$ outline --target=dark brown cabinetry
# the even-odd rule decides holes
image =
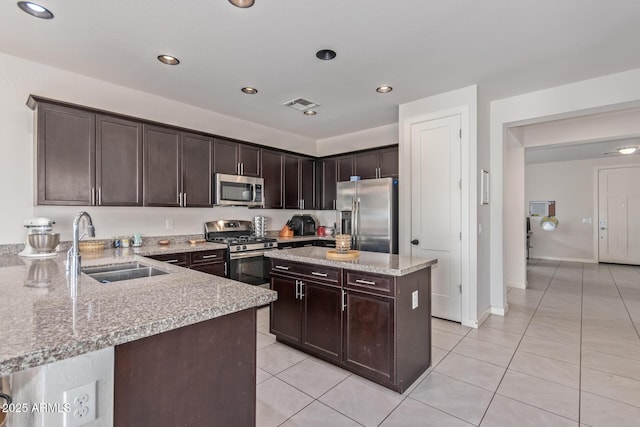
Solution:
[[[257,177],[261,176],[260,164],[261,160],[261,148],[223,139],[216,139],[214,146],[214,173],[218,173],[236,175],[241,175]]]
[[[138,123],[110,116],[44,102],[39,102],[37,106],[37,179],[38,185],[37,204],[68,205],[90,205],[135,206],[142,205],[142,126]]]
[[[173,264],[179,266],[188,268],[210,274],[222,277],[227,277],[226,249],[216,249],[214,250],[207,250],[190,252],[153,255],[147,256],[148,258]]]
[[[399,150],[397,146],[379,150],[379,178],[392,177],[398,177],[399,173]]]
[[[351,176],[353,175],[353,156],[344,156],[336,158],[337,166],[337,181],[341,182],[345,181],[349,181]]]
[[[245,427],[256,426],[256,308],[251,308],[120,345],[115,347],[114,379],[114,425],[135,427],[214,426],[232,426]]]
[[[284,205],[285,209],[316,209],[315,196],[315,163],[313,159],[305,158],[289,155],[284,155]]]
[[[319,163],[320,187],[320,193],[319,208],[325,210],[332,210],[336,208],[337,184],[337,163],[336,159],[324,159]]]
[[[402,276],[394,276],[272,259],[271,288],[278,291],[278,301],[271,304],[271,331],[278,340],[326,360],[401,393],[407,389],[429,366],[431,361],[430,267]]]
[[[146,206],[192,207],[208,207],[212,205],[211,197],[211,174],[213,141],[210,137],[178,131],[174,129],[154,126],[144,125],[144,196]]]
[[[143,202],[143,139],[142,124],[132,121],[105,115],[96,115],[96,204],[106,206],[141,206]]]
[[[264,189],[265,204],[265,208],[280,209],[284,208],[283,191],[283,175],[284,155],[279,152],[268,150],[262,150],[262,176],[264,179],[265,191]]]
[[[361,179],[371,179],[389,177],[398,177],[398,147],[391,147],[367,152],[354,155],[354,174],[361,177]]]

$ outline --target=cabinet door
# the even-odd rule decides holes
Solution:
[[[284,207],[283,202],[283,155],[278,152],[266,150],[262,150],[262,175],[264,180],[265,208],[281,209]]]
[[[209,137],[196,134],[182,133],[182,181],[183,205],[187,207],[212,207],[212,168],[213,146],[213,139]]]
[[[351,176],[353,175],[353,156],[346,156],[337,158],[337,174],[339,182],[345,181],[349,181]]]
[[[303,321],[302,346],[311,352],[335,361],[340,361],[342,357],[342,310],[341,306],[342,292],[341,288],[312,282],[304,279],[302,287]]]
[[[377,169],[379,165],[379,155],[378,151],[373,151],[354,155],[354,175],[359,176],[363,179],[373,179],[377,178]]]
[[[395,379],[394,362],[394,299],[390,298],[372,295],[350,290],[346,290],[346,308],[344,334],[344,344],[345,350],[344,363],[355,372],[382,382],[394,383]]]
[[[214,144],[214,173],[218,173],[235,175],[239,174],[238,144],[234,142],[221,139],[215,139]]]
[[[175,207],[179,206],[180,180],[181,176],[180,157],[180,132],[174,129],[144,125],[144,206],[162,206]]]
[[[95,115],[89,112],[45,103],[38,103],[37,138],[37,152],[38,190],[37,203],[41,205],[92,205],[95,200]]]
[[[242,164],[241,169],[242,175],[256,177],[262,176],[261,173],[260,161],[261,159],[261,149],[257,147],[241,144],[239,144],[239,162]]]
[[[380,170],[381,178],[388,177],[398,177],[399,173],[399,150],[397,146],[392,148],[383,149],[379,151],[379,166]]]
[[[285,209],[300,209],[300,204],[299,177],[300,175],[299,162],[299,158],[295,156],[284,155],[284,189]]]
[[[107,206],[141,206],[143,202],[143,135],[141,123],[99,114],[96,118],[96,185],[97,189],[96,204]]]
[[[226,262],[218,262],[216,263],[205,264],[199,265],[191,265],[191,269],[206,273],[213,275],[222,277],[226,277],[227,269]]]
[[[315,196],[315,161],[311,159],[300,159],[300,193],[302,201],[302,209],[316,209]]]
[[[335,210],[335,205],[337,193],[337,163],[335,159],[326,159],[322,161],[321,184],[321,200],[320,209],[329,210]]]
[[[296,344],[300,344],[301,336],[301,300],[297,298],[296,291],[297,287],[296,283],[296,279],[281,275],[272,273],[270,280],[270,288],[278,292],[278,299],[271,303],[270,316],[270,332],[282,339]]]

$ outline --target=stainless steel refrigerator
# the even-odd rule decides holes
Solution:
[[[398,248],[397,240],[398,234],[398,178],[381,178],[344,182],[338,182],[337,190],[336,208],[338,212],[338,226],[341,234],[352,234],[352,249],[367,251],[398,254]]]

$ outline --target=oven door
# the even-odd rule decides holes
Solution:
[[[229,271],[229,278],[234,280],[253,285],[258,285],[267,288],[269,287],[269,279],[270,263],[268,258],[263,256],[264,250],[262,250],[230,254]]]

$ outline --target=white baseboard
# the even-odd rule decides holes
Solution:
[[[572,262],[589,263],[594,263],[592,264],[598,263],[598,261],[594,259],[586,259],[574,258],[556,257],[532,256],[531,259],[547,260],[558,261]]]
[[[484,322],[485,320],[489,318],[489,317],[492,313],[492,311],[491,307],[488,307],[480,317],[478,321],[478,326],[481,326]]]
[[[525,284],[519,283],[507,282],[507,287],[509,288],[526,289],[526,282]]]
[[[501,308],[499,307],[491,307],[490,310],[490,314],[493,314],[502,316],[506,315],[509,310],[509,306],[507,303],[505,306]]]

